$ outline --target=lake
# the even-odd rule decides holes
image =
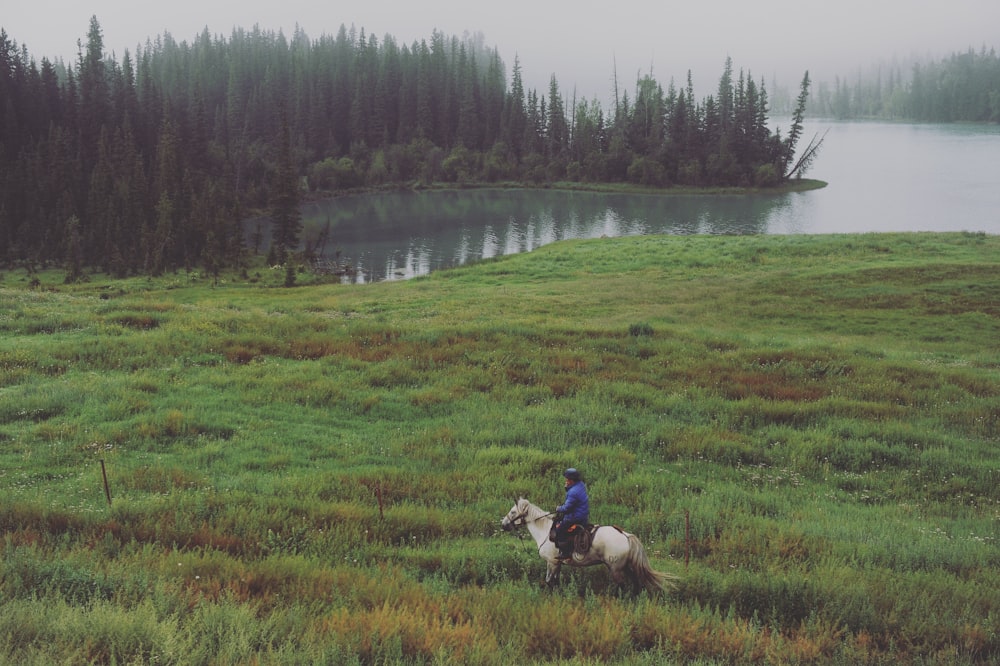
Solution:
[[[314,242],[323,228],[330,226],[324,257],[355,267],[356,274],[344,279],[359,283],[410,278],[441,268],[505,254],[530,251],[542,245],[563,239],[648,234],[809,234],[920,231],[966,231],[1000,233],[1000,126],[813,121],[806,126],[802,145],[814,134],[829,130],[818,158],[807,176],[829,182],[826,188],[801,193],[738,195],[630,195],[540,190],[479,189],[349,196],[303,206],[304,239]],[[777,123],[787,134],[788,123]]]

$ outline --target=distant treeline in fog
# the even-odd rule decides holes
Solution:
[[[37,61],[2,30],[0,39],[0,262],[61,262],[67,266],[67,279],[77,279],[85,266],[122,276],[200,267],[210,271],[241,264],[244,251],[240,221],[255,211],[271,215],[278,260],[299,247],[301,197],[397,185],[428,185],[442,182],[471,183],[626,182],[651,186],[770,186],[807,167],[794,158],[810,79],[804,77],[787,137],[770,129],[765,85],[726,62],[715,94],[696,101],[691,81],[665,88],[650,75],[616,83],[608,110],[596,101],[567,96],[553,75],[548,91],[525,90],[518,60],[509,74],[496,49],[485,48],[481,36],[454,38],[435,32],[430,39],[407,45],[350,30],[312,40],[298,28],[289,41],[282,33],[236,29],[228,39],[203,32],[190,43],[175,41],[168,33],[117,59],[104,53],[102,29],[94,17],[76,63]]]
[[[906,66],[897,64],[873,67],[852,77],[838,77],[834,82],[818,82],[814,101],[810,106],[811,114],[843,119],[888,119],[927,122],[1000,122],[1000,59],[995,50],[983,47],[978,51],[971,49],[938,61],[919,62]]]

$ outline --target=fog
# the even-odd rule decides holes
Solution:
[[[119,57],[167,31],[176,41],[190,41],[205,29],[227,38],[235,27],[282,31],[289,37],[298,25],[311,38],[336,33],[342,24],[381,38],[388,33],[407,46],[438,30],[449,36],[482,33],[488,46],[496,46],[509,70],[518,56],[526,86],[547,94],[550,77],[555,74],[563,96],[609,100],[615,72],[622,90],[631,90],[637,75],[651,71],[659,81],[684,83],[689,69],[699,95],[713,90],[728,55],[736,67],[766,80],[794,88],[807,68],[815,82],[848,75],[877,62],[908,61],[913,58],[937,58],[965,49],[997,46],[1000,4],[997,0],[953,0],[947,4],[860,0],[785,0],[669,3],[663,2],[564,0],[510,0],[494,4],[438,0],[404,3],[381,0],[345,0],[329,3],[295,0],[194,2],[183,0],[151,4],[109,0],[7,3],[0,25],[36,59],[76,61],[78,40],[85,43],[91,15],[96,15],[103,30],[105,49]]]

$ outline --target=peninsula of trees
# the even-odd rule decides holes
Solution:
[[[355,189],[445,182],[470,183],[626,182],[649,186],[772,186],[806,169],[810,160],[795,157],[810,80],[806,73],[787,137],[770,129],[766,87],[726,61],[715,94],[696,101],[690,74],[684,85],[662,85],[649,74],[626,86],[614,82],[612,108],[565,93],[553,75],[547,91],[525,90],[517,58],[511,69],[477,36],[460,39],[435,32],[429,39],[407,45],[342,27],[336,35],[311,39],[298,28],[289,40],[281,32],[236,29],[228,39],[203,32],[191,43],[175,41],[168,33],[119,59],[105,53],[101,28],[95,16],[75,64],[38,62],[0,29],[0,262],[64,263],[70,280],[87,268],[123,276],[198,267],[211,272],[241,263],[245,252],[241,222],[252,211],[266,211],[272,219],[274,249],[279,260],[299,248],[299,198]]]

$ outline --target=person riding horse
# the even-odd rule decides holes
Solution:
[[[585,526],[589,520],[589,501],[586,486],[579,471],[574,468],[569,468],[564,471],[566,495],[564,503],[556,508],[555,543],[560,550],[559,559],[564,560],[571,560],[573,549],[573,541],[568,538],[568,533],[572,526],[578,524]]]

